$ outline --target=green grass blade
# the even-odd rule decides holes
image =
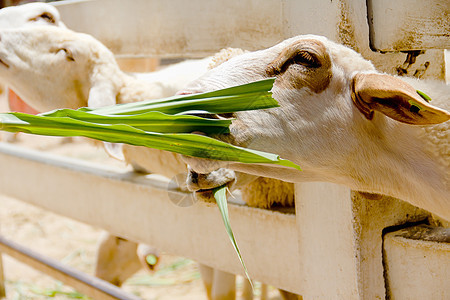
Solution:
[[[278,155],[235,146],[206,136],[192,134],[174,133],[163,133],[149,132],[135,128],[131,126],[120,124],[107,125],[87,122],[65,117],[54,117],[50,118],[41,116],[37,116],[20,113],[9,113],[7,114],[0,114],[0,129],[13,132],[23,132],[41,135],[60,136],[82,136],[107,142],[118,143],[124,143],[139,146],[143,146],[177,153],[189,156],[218,160],[231,161],[246,163],[261,163],[276,164],[295,168],[300,170],[300,167],[289,161],[281,159]]]
[[[196,110],[206,111],[212,113],[228,113],[246,110],[263,109],[275,107],[279,106],[277,101],[272,98],[272,94],[269,90],[273,87],[274,78],[270,78],[247,84],[215,91],[206,93],[176,96],[157,100],[149,100],[131,103],[116,105],[97,109],[83,108],[81,110],[99,114],[113,115],[114,114],[135,114],[144,113],[150,111],[157,111],[170,114],[175,114],[187,111]],[[50,113],[45,115],[51,116]]]
[[[218,206],[220,212],[222,217],[223,222],[230,240],[238,257],[244,270],[245,274],[251,285],[253,290],[253,283],[250,277],[247,269],[234,236],[230,223],[228,211],[226,192],[227,192],[227,186],[225,185],[214,189],[214,197]]]
[[[73,119],[92,123],[109,125],[120,124],[128,125],[146,131],[164,133],[189,133],[195,131],[201,131],[208,134],[215,133],[228,133],[232,119],[210,119],[196,116],[186,115],[170,115],[155,111],[134,115],[100,115],[77,110],[65,109],[54,111],[50,114],[41,114],[40,116],[50,118],[58,118],[67,117]]]
[[[416,90],[417,93],[427,102],[431,102],[432,99],[428,95],[423,92],[419,90]]]

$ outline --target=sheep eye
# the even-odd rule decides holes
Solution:
[[[61,48],[59,49],[58,49],[57,53],[61,52],[61,51],[65,52],[66,59],[70,61],[75,61],[75,60],[72,53],[69,49],[65,48]]]
[[[55,23],[56,21],[53,16],[52,14],[46,12],[42,14],[39,17],[46,20],[50,23]]]
[[[45,12],[40,15],[33,18],[29,19],[29,21],[39,21],[37,20],[42,19],[49,23],[55,24],[56,22],[56,21],[53,15],[47,12]]]
[[[303,65],[307,67],[316,68],[320,67],[321,65],[319,61],[315,55],[309,52],[305,51],[299,51],[292,59],[293,63]]]

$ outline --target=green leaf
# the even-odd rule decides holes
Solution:
[[[152,266],[156,265],[156,264],[158,260],[158,259],[155,255],[151,254],[150,254],[148,255],[147,255],[145,259],[148,264]]]
[[[271,96],[270,91],[275,79],[271,78],[243,85],[201,94],[179,96],[156,100],[151,100],[96,109],[83,108],[76,110],[62,109],[41,114],[36,116],[19,113],[0,114],[0,129],[15,132],[24,132],[41,135],[62,136],[82,136],[112,143],[123,143],[169,151],[189,156],[218,160],[248,163],[262,163],[275,164],[300,170],[299,166],[274,154],[239,147],[204,136],[189,134],[194,131],[219,134],[229,132],[228,128],[232,120],[201,118],[197,116],[185,115],[167,115],[198,111],[214,113],[223,113],[253,109],[263,109],[278,106],[277,102]]]
[[[228,133],[232,119],[211,119],[188,115],[170,115],[155,111],[152,111],[134,115],[103,115],[95,114],[79,110],[63,109],[39,115],[45,117],[57,118],[67,117],[73,119],[92,123],[109,125],[120,124],[124,124],[146,131],[164,133],[189,133],[195,131],[201,131],[205,133]]]
[[[416,91],[425,101],[430,102],[432,100],[431,97],[430,97],[426,94],[423,92],[419,90],[416,90]]]
[[[157,111],[169,114],[175,114],[190,111],[204,111],[217,114],[234,112],[246,110],[263,109],[275,107],[279,106],[277,101],[272,98],[272,93],[268,91],[273,87],[274,78],[270,78],[246,84],[206,93],[176,96],[157,100],[149,100],[94,109],[84,108],[81,110],[91,112],[97,114],[109,115],[116,114],[138,114],[153,111]]]
[[[244,270],[245,274],[251,285],[253,290],[253,283],[250,277],[241,254],[233,233],[230,223],[228,211],[226,192],[227,192],[227,187],[225,184],[224,186],[218,187],[213,190],[214,196],[223,220],[227,233],[237,255],[241,263]]]
[[[177,153],[189,156],[218,160],[239,162],[246,163],[261,163],[276,164],[288,167],[292,167],[300,170],[300,167],[290,161],[282,159],[277,155],[236,146],[205,136],[183,133],[162,133],[145,131],[128,125],[120,124],[102,124],[92,123],[66,117],[50,117],[30,115],[21,113],[9,113],[7,114],[0,114],[0,129],[12,132],[23,132],[41,135],[58,136],[82,136],[112,143],[125,143],[138,146],[143,146]]]

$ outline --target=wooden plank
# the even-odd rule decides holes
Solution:
[[[427,213],[400,200],[385,196],[374,199],[367,198],[364,193],[352,192],[348,188],[330,183],[315,182],[296,184],[296,209],[301,273],[304,277],[298,282],[304,299],[383,299],[386,293],[383,270],[382,245],[382,233],[384,228],[406,222],[415,222],[427,218]]]
[[[381,51],[401,51],[414,50],[437,49],[446,49],[450,48],[450,2],[439,0],[373,0],[368,2],[368,5],[371,35],[371,43],[374,48]]]
[[[198,0],[191,1],[177,0],[168,1],[160,0],[134,0],[132,5],[125,5],[123,0],[73,0],[53,3],[60,10],[63,21],[73,30],[88,33],[99,39],[118,56],[197,57],[215,54],[221,48],[234,47],[252,50],[267,48],[289,37],[304,34],[315,34],[322,35],[350,47],[372,61],[379,71],[396,74],[398,68],[404,65],[406,53],[379,53],[370,48],[368,16],[366,1],[354,0],[329,1],[267,0],[263,1],[253,0],[210,1]],[[407,75],[412,76],[417,69],[427,69],[421,75],[425,78],[445,79],[443,50],[428,50],[426,54],[421,54],[409,69]],[[397,3],[397,1],[384,0],[372,2],[388,2]],[[430,48],[441,48],[443,44],[437,44]],[[448,16],[440,24],[448,24]],[[437,2],[443,0],[427,0]]]
[[[386,270],[386,277],[388,288],[390,299],[450,299],[450,228],[438,228],[424,225],[406,228],[398,231],[389,233],[384,236],[384,250]]]
[[[283,3],[283,26],[284,38],[302,34],[314,34],[323,35],[332,40],[347,46],[360,53],[365,58],[372,61],[376,68],[381,71],[392,74],[399,75],[398,68],[404,68],[407,54],[395,52],[385,52],[381,53],[373,50],[373,45],[371,49],[369,34],[368,13],[366,1],[357,0],[348,0],[330,1],[326,0],[310,1],[286,0]],[[403,75],[413,76],[418,70],[422,78],[428,78],[445,80],[444,57],[444,50],[427,50],[426,53],[419,55],[414,63],[408,65],[406,74]],[[397,1],[387,1],[391,3],[397,3]],[[380,1],[367,1],[376,3]],[[406,0],[406,6],[410,2]],[[441,1],[445,4],[449,1]],[[383,23],[387,19],[382,19]]]
[[[94,299],[107,300],[119,299],[128,300],[138,300],[140,298],[132,294],[125,292],[118,287],[100,279],[89,275],[68,266],[66,266],[55,260],[44,256],[10,240],[0,236],[0,252],[8,255],[60,281],[74,288],[78,291]]]
[[[163,251],[190,258],[214,268],[236,274],[243,274],[242,268],[225,231],[219,212],[216,205],[200,202],[190,207],[181,207],[173,205],[168,195],[168,182],[154,176],[148,177],[120,170],[91,165],[81,161],[55,157],[37,152],[0,143],[0,191],[4,194],[51,211],[104,229],[115,234],[136,241],[154,245]],[[232,227],[251,276],[256,280],[269,283],[290,291],[299,292],[297,282],[301,277],[299,267],[292,268],[292,261],[299,261],[295,215],[230,204],[229,209]]]
[[[230,0],[226,1],[180,0],[165,1],[161,0],[134,0],[132,5],[125,5],[123,0],[98,0],[96,1],[68,1],[58,2],[54,4],[60,12],[63,22],[71,29],[91,34],[100,40],[115,53],[125,56],[155,56],[162,57],[167,56],[174,57],[204,56],[212,54],[223,48],[232,47],[241,47],[247,49],[260,49],[275,43],[280,39],[282,27],[281,0]]]
[[[331,299],[335,297],[342,299],[356,299],[358,292],[356,265],[357,267],[356,241],[353,237],[352,222],[353,217],[350,196],[351,191],[346,187],[333,184],[325,184],[317,182],[310,184],[296,184],[296,205],[297,223],[299,234],[299,250],[303,268],[302,274],[306,275],[302,283],[304,291],[302,295],[305,299]]]

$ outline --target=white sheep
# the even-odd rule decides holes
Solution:
[[[185,157],[191,168],[200,173],[207,173],[219,167],[223,167],[260,176],[272,177],[291,182],[314,181],[327,181],[345,185],[355,190],[384,194],[396,197],[429,211],[445,219],[450,220],[449,176],[450,150],[448,134],[449,126],[450,87],[440,83],[395,77],[377,72],[371,63],[352,50],[320,36],[305,35],[288,39],[268,49],[240,55],[213,69],[183,90],[184,94],[210,91],[269,77],[277,76],[272,93],[282,106],[274,109],[236,113],[231,129],[232,139],[239,145],[278,154],[300,165],[303,171],[268,165],[245,164],[211,161]],[[415,90],[423,91],[431,97],[431,104],[424,100]],[[201,182],[189,183],[190,187],[195,190],[203,187]]]
[[[51,5],[43,3],[31,3],[22,5],[7,7],[0,9],[0,29],[15,28],[26,26],[43,25],[47,25],[63,27],[65,28],[65,25],[61,22],[59,13],[57,9]],[[7,89],[2,86],[0,86],[0,94]],[[11,91],[10,94],[15,95]]]
[[[117,65],[113,54],[101,43],[89,35],[78,33],[65,29],[42,27],[0,31],[0,77],[13,86],[19,95],[34,107],[41,111],[46,111],[63,107],[76,108],[83,106],[99,107],[119,103],[124,103],[164,97],[172,95],[190,81],[203,74],[210,64],[216,66],[231,57],[243,53],[242,50],[233,49],[224,51],[212,58],[183,62],[160,71],[138,77],[123,73]],[[126,160],[139,170],[161,174],[170,177],[186,172],[186,165],[179,155],[143,147],[124,146],[123,153]],[[256,188],[247,188],[244,199],[252,206],[269,207],[274,203],[293,204],[293,186],[277,180],[264,179],[264,186],[257,179],[248,185]],[[281,193],[269,193],[278,183],[287,189],[285,195],[280,198]],[[104,240],[112,241],[115,237],[109,237]],[[247,182],[257,178],[252,176]]]
[[[45,25],[52,25],[66,28],[65,27],[60,18],[60,15],[57,9],[53,6],[45,3],[36,2],[15,6],[11,6],[0,9],[0,29],[11,28],[16,28],[24,26],[34,25],[38,24]]]
[[[124,280],[143,266],[146,270],[152,270],[155,266],[147,262],[146,257],[154,254],[153,248],[144,244],[137,244],[131,241],[120,239],[120,243],[111,243],[119,238],[106,233],[100,238],[97,254],[97,260],[95,273],[97,277],[121,285]],[[34,26],[51,25],[57,27],[66,28],[60,19],[58,11],[52,6],[44,3],[31,3],[24,5],[4,8],[0,10],[0,29],[20,28]],[[28,99],[29,95],[33,94],[32,90],[26,89],[26,93],[22,93],[24,90],[22,85],[17,87],[9,81],[9,75],[7,75],[4,81],[8,83],[15,90],[19,91],[19,95],[25,98],[27,103],[33,105]],[[182,86],[176,86],[168,88],[161,84],[161,88],[165,88],[173,92],[166,91],[167,95],[172,94]],[[29,57],[29,71],[33,72],[33,58]],[[22,102],[13,102],[15,108],[23,109]],[[14,69],[14,62],[7,66]],[[17,97],[10,89],[10,95]],[[26,36],[21,36],[22,40],[26,39]],[[34,79],[28,77],[21,80]],[[187,67],[196,67],[189,64]],[[21,75],[17,77],[12,76],[17,80]],[[21,61],[15,61],[17,64]],[[55,73],[59,70],[53,70]],[[50,92],[49,95],[55,95]],[[33,75],[39,76],[37,73]],[[25,86],[30,83],[29,81]]]
[[[146,270],[151,270],[155,267],[148,263],[145,258],[149,255],[153,255],[153,248],[144,244],[137,245],[136,243],[120,239],[120,243],[112,243],[119,238],[106,233],[104,233],[99,242],[95,274],[100,278],[120,285],[129,275],[134,273],[141,268],[141,264]],[[0,29],[19,28],[29,26],[37,26],[48,25],[58,27],[67,28],[62,22],[58,10],[51,5],[43,3],[30,3],[25,5],[7,7],[0,10]],[[10,106],[13,105],[12,109],[19,109],[24,112],[34,111],[27,107],[11,89],[9,93]]]

